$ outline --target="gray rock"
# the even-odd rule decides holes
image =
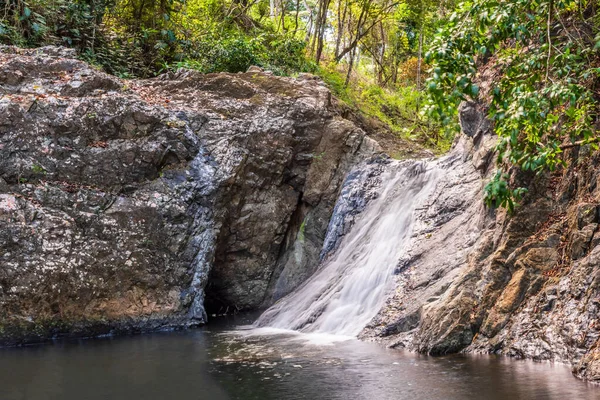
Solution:
[[[600,236],[598,232],[598,200],[600,196],[600,155],[596,152],[583,162],[575,150],[566,154],[570,167],[560,175],[533,178],[513,173],[512,178],[529,187],[529,192],[513,216],[503,211],[492,212],[483,206],[481,189],[493,171],[490,167],[495,139],[479,105],[470,103],[460,106],[460,120],[464,132],[457,146],[462,145],[462,163],[456,163],[452,174],[463,173],[456,185],[440,188],[438,197],[431,203],[431,212],[416,216],[425,222],[430,215],[427,233],[415,241],[399,264],[395,290],[390,294],[386,306],[362,333],[363,337],[383,342],[392,347],[402,347],[435,355],[461,351],[504,354],[511,356],[568,363],[579,378],[600,381],[600,357],[598,342],[600,331],[598,316],[600,304]]]
[[[102,73],[73,58],[71,53],[59,47],[25,50],[5,46],[0,49],[0,269],[0,343],[11,344],[36,341],[57,335],[91,335],[206,323],[205,292],[213,312],[255,308],[270,300],[277,278],[288,270],[305,277],[307,261],[299,260],[293,254],[301,250],[307,260],[317,258],[342,181],[352,165],[377,150],[361,129],[339,116],[330,104],[331,93],[316,81],[276,77],[257,70],[244,74],[201,74],[187,69],[146,81],[124,81]],[[291,291],[302,279],[290,279],[277,285],[279,291]],[[296,246],[302,220],[304,245]]]

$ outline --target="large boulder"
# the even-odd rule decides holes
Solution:
[[[86,335],[205,323],[205,290],[213,312],[256,308],[286,294],[308,276],[321,249],[327,225],[344,176],[352,164],[379,150],[360,128],[340,116],[332,104],[331,94],[320,81],[308,76],[295,79],[278,77],[260,71],[238,74],[202,74],[186,70],[143,81],[125,81],[106,75],[58,48],[23,50],[4,46],[0,53],[0,344],[15,344],[63,334]]]

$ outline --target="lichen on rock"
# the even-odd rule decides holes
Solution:
[[[2,46],[0,60],[0,343],[13,344],[42,340],[57,335],[92,335],[194,325],[206,322],[205,290],[214,310],[255,308],[270,300],[277,279],[292,270],[302,276],[308,261],[289,259],[300,222],[306,219],[302,251],[306,260],[318,257],[327,223],[345,173],[353,163],[378,150],[361,129],[341,117],[331,104],[331,94],[319,81],[277,77],[258,71],[239,74],[203,74],[184,70],[148,80],[128,81],[109,76],[76,59],[65,49],[51,47],[28,50]],[[300,282],[292,279],[278,286],[287,292]]]

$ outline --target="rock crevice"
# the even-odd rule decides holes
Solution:
[[[54,47],[28,50],[5,47],[0,49],[0,343],[13,344],[36,341],[58,335],[93,335],[199,324],[206,322],[205,290],[212,312],[256,308],[293,289],[311,272],[305,269],[319,253],[327,224],[345,174],[354,163],[378,151],[378,146],[351,122],[341,117],[332,104],[331,94],[320,81],[307,76],[296,79],[277,77],[265,72],[203,75],[193,71],[182,71],[143,81],[119,80],[74,59],[70,51]]]

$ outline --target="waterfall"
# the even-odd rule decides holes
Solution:
[[[357,336],[383,306],[388,292],[393,285],[393,273],[403,254],[403,250],[411,240],[415,223],[415,210],[425,205],[443,171],[438,162],[412,161],[390,161],[379,177],[376,196],[367,203],[361,213],[353,217],[354,224],[338,241],[337,248],[326,256],[315,274],[296,290],[263,313],[255,325],[262,327],[280,328],[305,332],[324,333],[348,336]],[[343,196],[338,201],[334,216],[343,208],[339,204],[344,201]],[[347,181],[344,185],[365,183]],[[330,226],[328,236],[335,227]],[[346,186],[341,193],[349,192]]]

